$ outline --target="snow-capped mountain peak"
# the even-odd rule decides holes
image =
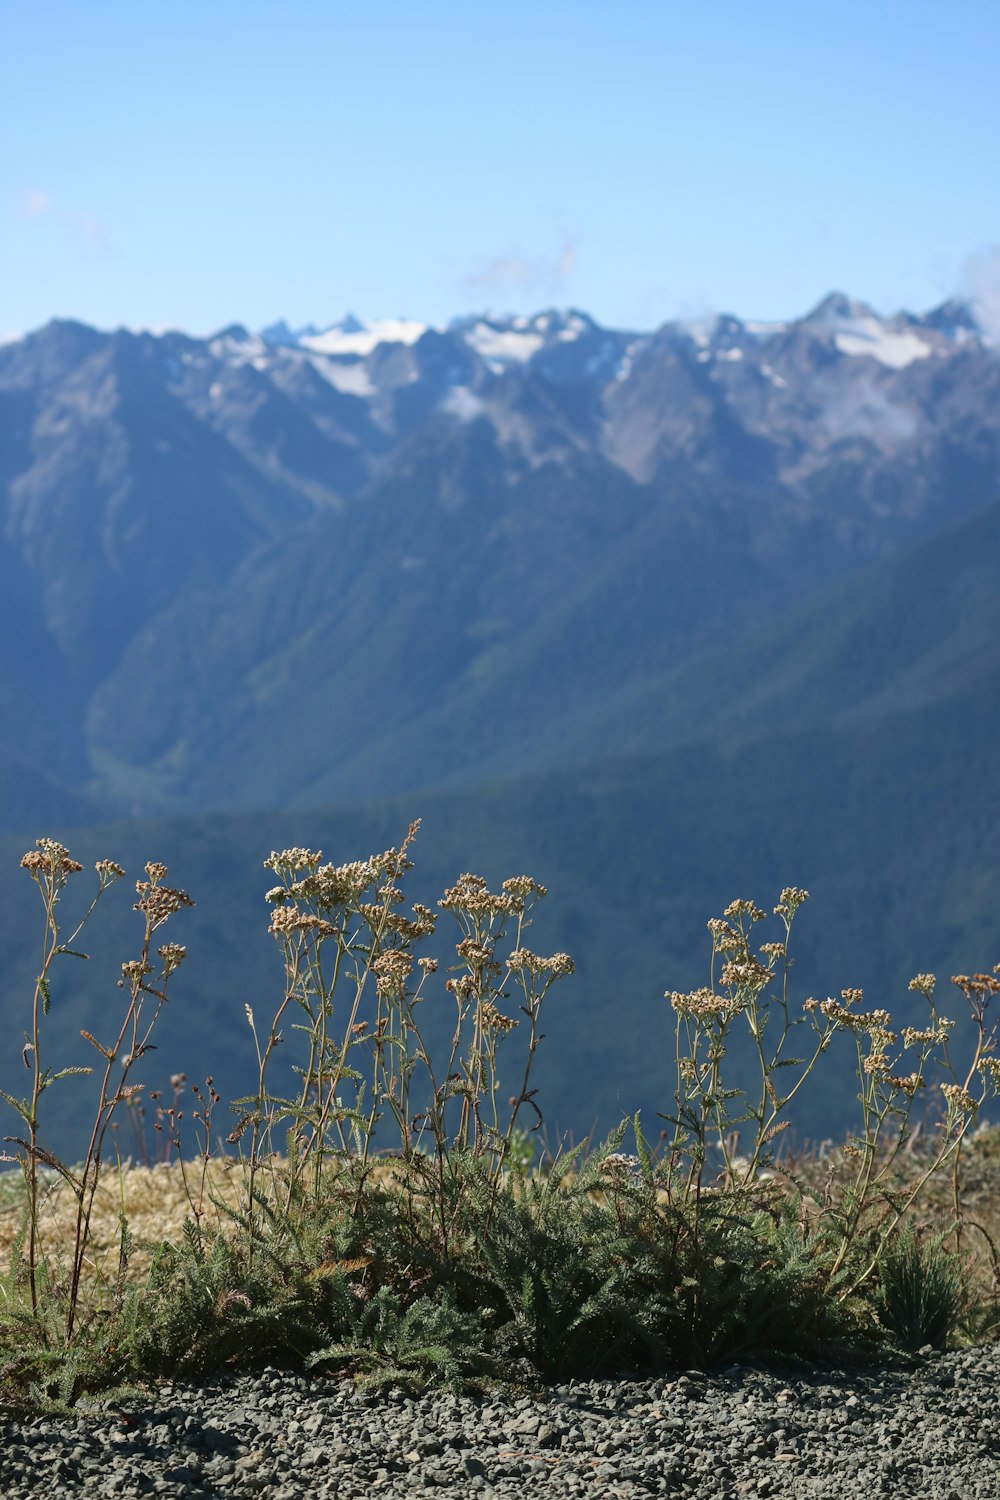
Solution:
[[[366,357],[380,344],[401,344],[407,346],[414,344],[428,331],[428,325],[418,321],[402,319],[386,319],[364,324],[351,316],[321,333],[305,335],[297,340],[300,346],[320,354]]]
[[[887,368],[902,369],[916,361],[930,357],[934,352],[934,343],[918,331],[920,325],[903,313],[885,320],[868,304],[851,299],[840,293],[833,293],[824,299],[803,321],[806,325],[828,334],[838,352],[847,356],[872,358]]]

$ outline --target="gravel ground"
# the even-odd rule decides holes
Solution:
[[[708,1376],[692,1371],[658,1379],[572,1382],[536,1398],[475,1400],[438,1394],[417,1398],[363,1395],[346,1382],[299,1377],[279,1370],[222,1378],[198,1387],[165,1385],[147,1400],[77,1418],[0,1418],[0,1493],[4,1500],[70,1496],[266,1497],[270,1500],[359,1500],[363,1497],[611,1497],[680,1496],[850,1500],[887,1495],[899,1500],[996,1500],[1000,1493],[1000,1349],[918,1357],[911,1370],[782,1372],[742,1364]]]

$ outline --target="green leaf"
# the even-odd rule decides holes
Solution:
[[[29,1128],[33,1128],[35,1122],[32,1113],[30,1103],[26,1100],[19,1100],[4,1090],[0,1089],[0,1097],[6,1100],[25,1121]]]
[[[47,1074],[44,1081],[44,1085],[50,1084],[70,1076],[81,1076],[90,1075],[94,1070],[89,1066],[71,1066],[59,1070],[54,1073]]]

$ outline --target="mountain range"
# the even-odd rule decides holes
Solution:
[[[725,652],[802,601],[996,500],[1000,455],[1000,364],[961,305],[887,320],[836,294],[796,324],[763,326],[725,317],[641,336],[600,328],[581,313],[467,320],[441,332],[402,322],[260,336],[232,327],[207,340],[54,324],[0,350],[1,581],[8,638],[31,644],[4,654],[0,684],[0,748],[20,791],[3,824],[20,829],[45,811],[81,818],[327,803],[545,766],[690,734],[703,714],[677,672],[705,651]]]
[[[318,843],[352,858],[400,838],[411,816],[422,815],[431,881],[479,866],[497,878],[525,867],[552,886],[553,945],[574,950],[580,970],[544,1076],[555,1120],[578,1130],[612,1122],[617,1107],[663,1108],[664,988],[704,979],[703,922],[736,894],[768,902],[786,882],[810,886],[820,907],[798,974],[809,989],[861,983],[889,999],[917,969],[987,968],[1000,957],[995,903],[1000,665],[1000,361],[965,304],[887,318],[837,293],[798,321],[765,325],[722,316],[642,334],[602,328],[581,311],[468,318],[440,331],[402,320],[317,328],[226,329],[207,339],[54,323],[0,347],[0,610],[6,647],[0,658],[0,832],[9,869],[20,840],[48,831],[96,854],[165,857],[201,902],[194,930],[221,955],[194,986],[195,1010],[164,1042],[191,1067],[220,1037],[237,1073],[251,1062],[239,1003],[222,1019],[223,988],[249,994],[265,956],[223,885],[251,896],[272,843]],[[23,889],[4,900],[10,1018],[33,970]],[[88,978],[65,1014],[67,1036],[100,1012],[102,986]],[[842,1127],[846,1100],[834,1090],[801,1123],[814,1136]]]

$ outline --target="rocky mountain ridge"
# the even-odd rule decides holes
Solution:
[[[560,756],[641,744],[639,721],[625,720],[592,744],[596,709],[637,703],[668,671],[774,625],[789,607],[969,516],[1000,496],[1000,362],[962,304],[887,319],[836,294],[798,321],[771,326],[722,317],[641,334],[602,328],[581,311],[464,319],[441,331],[400,320],[367,326],[351,319],[323,332],[229,328],[203,341],[180,333],[106,333],[60,321],[0,348],[0,607],[11,643],[0,666],[0,765],[17,792],[6,827],[53,811],[70,818],[338,800],[553,764]]]

